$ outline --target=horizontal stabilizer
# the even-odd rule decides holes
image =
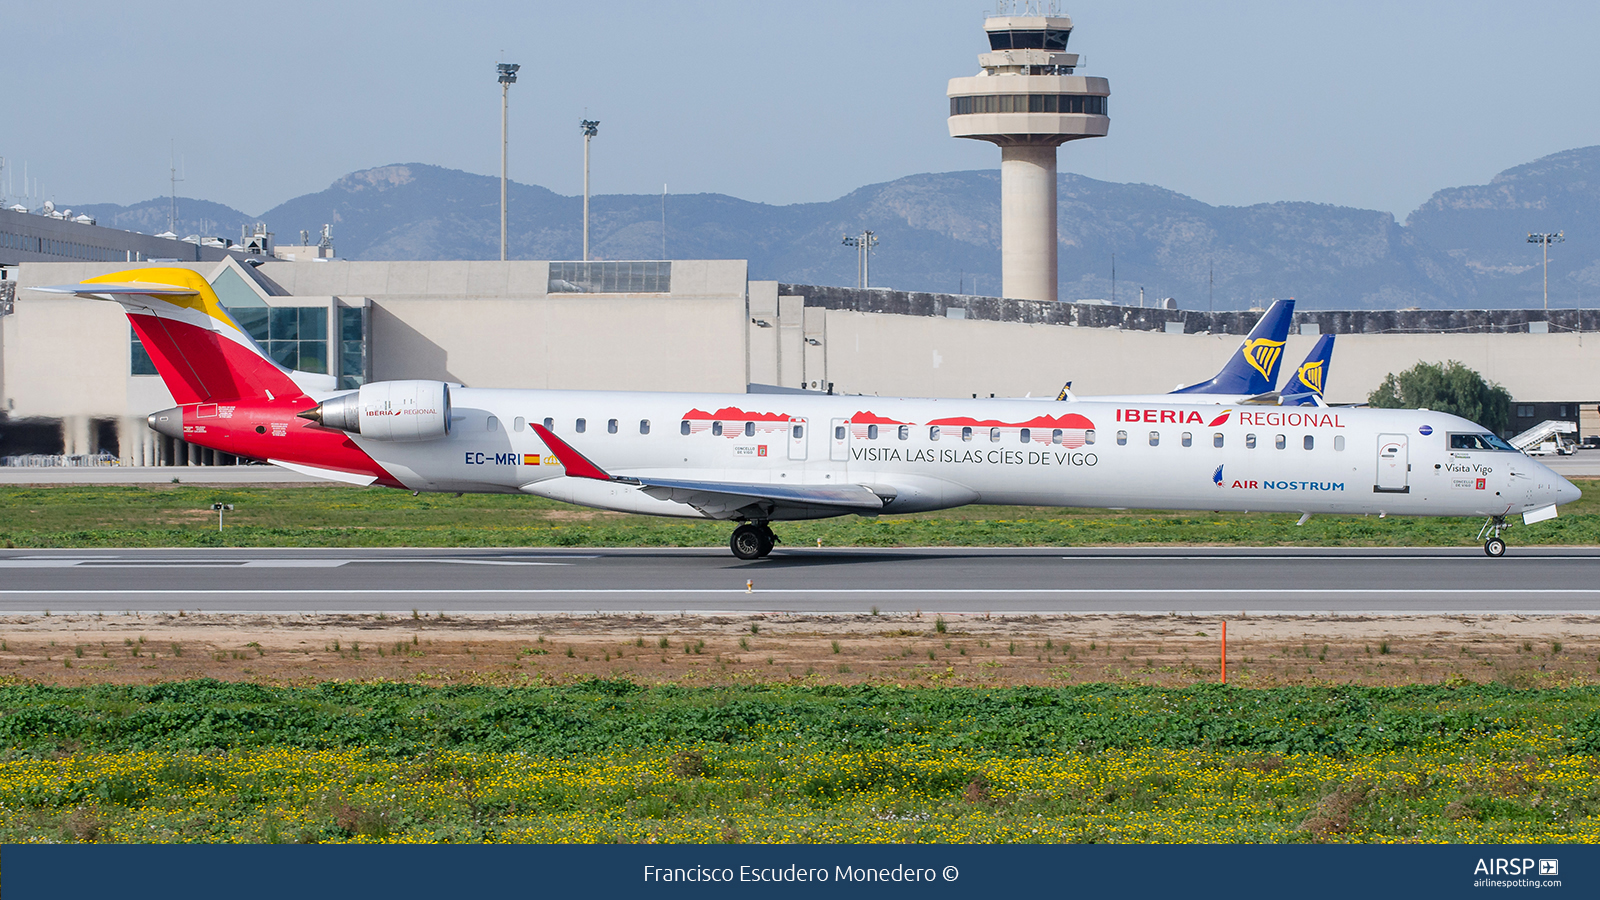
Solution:
[[[199,294],[198,290],[185,287],[151,283],[87,283],[33,287],[32,290],[49,293],[72,294],[88,296],[105,295],[194,296]]]

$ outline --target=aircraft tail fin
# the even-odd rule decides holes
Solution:
[[[1276,300],[1257,323],[1222,370],[1211,380],[1171,391],[1175,394],[1189,393],[1259,395],[1273,390],[1281,363],[1283,350],[1293,316],[1295,301],[1289,298]]]
[[[134,330],[170,392],[180,405],[243,399],[294,400],[308,397],[299,380],[326,380],[328,390],[335,386],[331,378],[292,371],[273,361],[262,348],[229,314],[202,275],[186,268],[141,268],[94,277],[78,284],[41,287],[36,290],[114,301],[121,304]]]
[[[1335,335],[1325,334],[1320,337],[1304,361],[1295,371],[1281,392],[1283,405],[1318,405],[1322,398],[1324,386],[1330,369]]]

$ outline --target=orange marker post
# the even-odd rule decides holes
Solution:
[[[1226,665],[1227,625],[1223,620],[1221,630],[1221,683],[1227,684]]]

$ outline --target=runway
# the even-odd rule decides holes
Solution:
[[[765,560],[741,563],[721,549],[485,550],[435,549],[289,549],[0,551],[0,614],[160,612],[361,613],[671,613],[765,612],[850,613],[914,611],[964,613],[1280,613],[1355,614],[1462,613],[1600,614],[1600,549],[1512,548],[1503,559],[1489,559],[1478,549],[1139,548],[1055,549],[781,549]]]

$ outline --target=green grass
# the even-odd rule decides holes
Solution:
[[[150,750],[220,752],[249,747],[359,748],[375,756],[402,758],[436,749],[466,752],[524,752],[561,757],[748,741],[778,732],[798,741],[859,750],[915,745],[953,751],[1023,753],[1156,748],[1202,748],[1343,755],[1471,743],[1485,738],[1538,732],[1563,735],[1563,746],[1575,752],[1600,752],[1600,687],[1518,690],[1499,684],[1450,686],[1233,688],[1203,684],[1179,689],[1093,684],[1058,688],[1024,687],[986,689],[768,685],[711,687],[643,687],[624,680],[593,680],[569,686],[493,687],[334,682],[304,688],[202,680],[142,686],[60,687],[12,684],[0,690],[0,758],[45,758],[65,752]]]
[[[0,692],[0,841],[692,841],[696,842],[1439,841],[1510,843],[1600,840],[1600,688],[1518,691],[1501,686],[1241,689],[1212,685],[1175,689],[1098,685],[984,690],[798,686],[640,687],[621,681],[511,688],[338,683],[295,689],[204,681],[139,687],[58,688],[11,685]]]
[[[418,497],[399,490],[334,486],[260,488],[175,485],[168,487],[106,486],[0,487],[0,546],[25,548],[279,546],[332,547],[383,546],[664,546],[722,546],[731,530],[727,523],[594,513],[557,502],[524,496],[424,494]],[[1477,522],[1464,519],[1321,515],[1298,527],[1295,514],[1114,511],[1028,507],[972,506],[934,513],[777,524],[778,536],[789,546],[898,546],[1079,546],[1174,543],[1313,546],[1468,546],[1476,543]],[[1587,496],[1563,508],[1561,518],[1511,532],[1513,544],[1600,545],[1600,502],[1590,498],[1600,480],[1578,480]],[[216,501],[236,505],[220,535],[210,505]]]

